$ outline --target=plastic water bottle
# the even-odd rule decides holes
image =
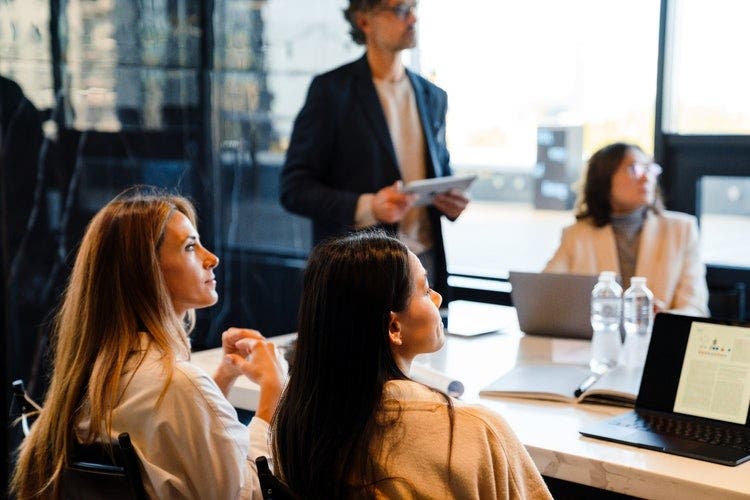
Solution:
[[[647,353],[654,319],[653,302],[653,294],[646,286],[646,277],[631,277],[631,285],[623,295],[623,319],[625,331],[625,340],[622,359],[623,364],[630,367],[643,367]]]
[[[591,297],[591,324],[593,329],[592,346],[592,357],[590,363],[591,370],[597,373],[602,373],[616,365],[620,356],[621,347],[620,328],[622,312],[622,289],[615,279],[615,272],[605,271],[600,273],[598,282],[593,289]]]

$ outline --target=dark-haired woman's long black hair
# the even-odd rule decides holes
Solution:
[[[290,378],[274,419],[273,447],[276,471],[291,488],[309,498],[339,498],[372,496],[371,486],[385,478],[377,477],[378,466],[371,457],[377,457],[383,422],[378,422],[376,416],[380,407],[385,383],[390,380],[408,378],[399,368],[392,354],[388,333],[390,313],[405,310],[413,287],[410,276],[408,251],[401,242],[382,233],[364,232],[321,243],[312,251],[307,265],[300,308],[297,346],[290,370]]]

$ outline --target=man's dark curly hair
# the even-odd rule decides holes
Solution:
[[[383,0],[350,0],[348,8],[343,10],[344,17],[350,25],[350,34],[353,40],[356,44],[363,45],[366,43],[365,35],[356,24],[355,13],[360,12],[366,12],[372,10],[383,2]]]

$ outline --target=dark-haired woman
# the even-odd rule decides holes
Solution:
[[[656,182],[662,170],[636,144],[614,143],[599,150],[590,158],[576,208],[576,223],[563,230],[560,246],[545,268],[545,272],[555,272],[579,274],[596,274],[605,270],[616,271],[621,277],[623,288],[628,287],[631,276],[643,276],[647,278],[647,285],[654,294],[656,309],[695,315],[706,316],[708,294],[705,276],[705,266],[700,258],[698,228],[694,216],[664,210]]]
[[[481,407],[463,404],[407,378],[415,355],[435,351],[445,343],[439,310],[442,297],[430,288],[425,271],[416,256],[399,241],[379,233],[360,233],[320,244],[312,251],[306,270],[300,310],[298,342],[287,385],[276,414],[272,431],[276,473],[296,491],[306,498],[550,498],[549,493],[528,454],[501,416]]]

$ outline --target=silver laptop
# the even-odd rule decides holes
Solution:
[[[509,278],[512,287],[511,300],[516,309],[521,330],[526,334],[586,339],[592,339],[592,328],[590,322],[590,299],[592,290],[598,280],[598,276],[550,273],[538,273],[510,271]]]
[[[733,466],[750,460],[750,324],[662,313],[656,316],[640,386],[634,410],[584,427],[579,432],[583,435],[677,455]]]

